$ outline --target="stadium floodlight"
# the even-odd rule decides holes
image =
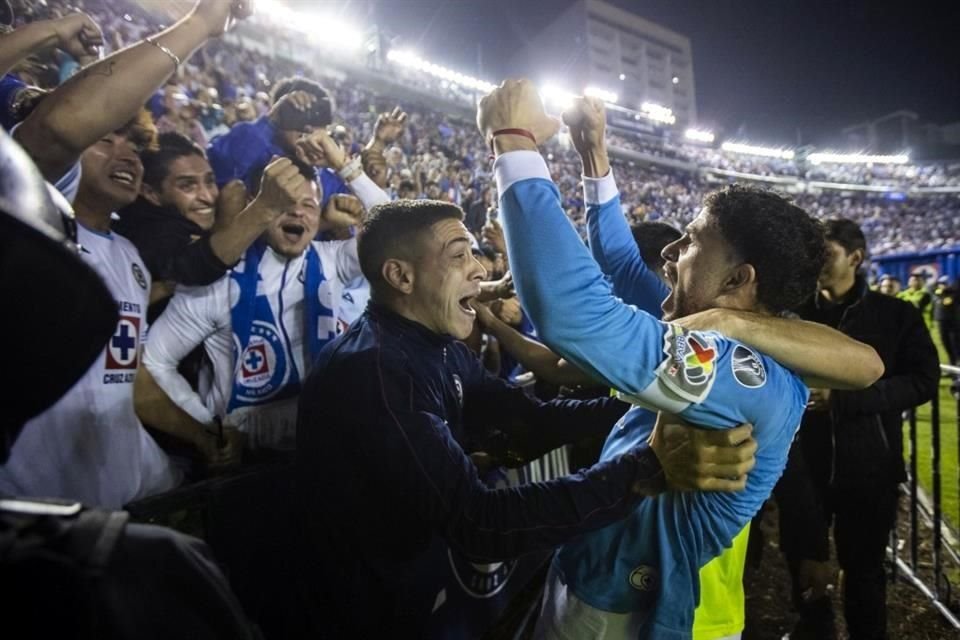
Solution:
[[[540,93],[544,100],[549,103],[562,109],[567,109],[573,106],[573,102],[576,97],[573,93],[560,88],[552,84],[548,83],[541,86]]]
[[[594,86],[588,86],[584,91],[584,95],[597,98],[607,103],[613,104],[617,104],[618,96],[615,92],[610,91]]]
[[[448,68],[428,61],[409,51],[391,49],[387,55],[387,60],[401,66],[422,72],[458,86],[486,93],[491,91],[495,88],[493,84],[461,73]]]
[[[685,138],[693,141],[707,143],[712,143],[715,139],[715,135],[709,131],[690,128],[685,131]]]
[[[364,45],[365,39],[363,31],[343,21],[331,16],[311,11],[298,11],[276,0],[257,0],[257,13],[286,28],[308,35],[312,43],[329,48],[352,51],[360,49]]]
[[[741,143],[729,142],[725,142],[720,146],[723,151],[742,154],[790,160],[794,158],[794,151],[789,149],[764,147]]]
[[[676,119],[671,109],[667,107],[651,102],[644,102],[641,106],[641,112],[650,119],[655,121],[667,124],[674,124]]]
[[[823,152],[809,154],[806,159],[812,164],[830,163],[845,164],[906,164],[910,161],[908,154],[889,155],[875,155],[860,153],[843,153]]]

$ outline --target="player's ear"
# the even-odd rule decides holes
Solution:
[[[743,263],[731,269],[723,285],[723,289],[722,294],[730,295],[745,287],[756,285],[756,272],[752,264],[747,263]]]
[[[407,295],[412,294],[415,280],[415,275],[412,263],[398,258],[390,258],[384,261],[382,268],[381,275],[388,285],[400,292]]]

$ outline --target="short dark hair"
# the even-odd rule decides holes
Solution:
[[[363,233],[359,235],[357,250],[362,272],[370,284],[372,292],[382,291],[385,284],[382,274],[382,266],[388,258],[413,259],[418,253],[416,237],[441,220],[450,219],[463,220],[464,216],[462,209],[454,204],[433,200],[398,199],[394,201],[375,206],[370,211],[363,226]]]
[[[271,93],[271,103],[275,104],[284,96],[295,91],[302,91],[312,94],[317,99],[310,111],[313,126],[326,126],[333,122],[333,113],[335,108],[332,97],[322,85],[316,81],[301,77],[286,77],[276,82]]]
[[[411,191],[416,192],[416,186],[413,181],[404,179],[400,182],[398,187],[398,191]]]
[[[773,192],[737,184],[733,184],[707,196],[704,203],[709,213],[717,223],[721,234],[730,244],[740,259],[754,267],[756,273],[758,302],[774,315],[794,309],[813,294],[826,259],[826,245],[822,225],[801,208]]]
[[[823,221],[824,232],[826,241],[830,241],[835,242],[844,248],[847,254],[849,254],[859,249],[863,251],[865,258],[867,254],[867,244],[866,239],[859,225],[852,220],[843,218],[830,218]]]
[[[158,191],[169,174],[169,168],[174,161],[185,156],[195,155],[206,159],[206,155],[203,149],[189,138],[177,132],[167,132],[159,135],[156,149],[147,149],[141,152],[140,157],[144,169],[143,181]]]
[[[653,221],[644,221],[632,225],[631,230],[635,241],[638,246],[643,261],[650,270],[658,271],[664,266],[664,260],[661,255],[664,247],[680,238],[683,234],[671,225],[663,222]]]

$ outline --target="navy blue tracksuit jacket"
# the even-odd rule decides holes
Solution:
[[[606,433],[628,407],[614,400],[540,402],[488,373],[467,346],[373,303],[342,337],[326,346],[302,390],[298,426],[297,468],[298,502],[306,535],[302,572],[312,604],[319,609],[317,637],[419,637],[441,587],[438,568],[426,561],[429,549],[444,543],[479,561],[507,559],[529,551],[551,548],[578,535],[621,519],[642,499],[637,486],[653,489],[662,485],[662,471],[652,451],[632,452],[568,477],[524,486],[496,489],[484,485],[465,451],[466,443],[489,427],[517,421],[550,434],[550,441],[572,441],[589,434]]]

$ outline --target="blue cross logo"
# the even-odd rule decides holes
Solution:
[[[121,323],[119,327],[119,335],[115,335],[112,339],[111,346],[120,351],[122,362],[128,362],[130,358],[128,356],[128,351],[136,349],[136,339],[129,334],[131,326],[127,323]]]
[[[254,350],[250,350],[247,354],[245,361],[248,371],[258,371],[261,365],[262,359],[262,355],[258,351]]]

